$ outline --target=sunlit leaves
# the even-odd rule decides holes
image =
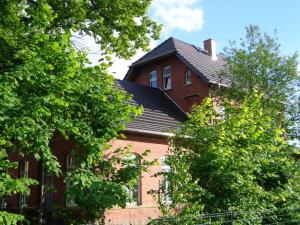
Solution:
[[[124,92],[120,91],[114,87],[113,77],[107,73],[108,63],[104,63],[91,67],[87,67],[88,62],[86,52],[77,50],[71,39],[73,33],[77,32],[81,35],[91,35],[100,46],[104,57],[109,60],[112,53],[125,58],[132,56],[138,48],[146,49],[151,38],[158,38],[159,26],[146,15],[147,10],[151,1],[125,1],[88,0],[68,1],[44,0],[39,1],[5,0],[1,2],[0,13],[0,146],[2,151],[8,154],[12,153],[32,157],[41,162],[46,171],[51,172],[57,175],[62,175],[61,166],[50,147],[50,143],[56,135],[61,135],[65,138],[76,142],[76,152],[80,153],[81,167],[90,173],[85,173],[83,186],[89,185],[88,180],[95,177],[95,163],[101,162],[106,143],[117,136],[120,131],[124,129],[124,124],[132,119],[142,111],[128,104],[129,96]],[[5,193],[9,195],[27,190],[31,183],[24,180],[14,180],[5,171],[3,179],[10,182],[15,191]],[[121,184],[106,180],[107,184],[98,177],[96,182],[85,190],[91,191],[109,185],[117,191],[121,189]],[[107,203],[104,208],[113,204],[119,204],[124,205],[124,201]],[[80,173],[73,176],[80,179]],[[106,164],[111,167],[108,160]]]
[[[203,104],[194,108],[187,121],[182,128],[172,140],[168,162],[171,167],[171,171],[168,175],[173,184],[174,206],[182,208],[181,215],[186,215],[226,211],[270,210],[276,213],[280,212],[283,207],[290,206],[296,207],[300,197],[299,188],[299,164],[293,156],[293,147],[289,145],[285,135],[285,130],[273,120],[264,108],[264,96],[256,91],[247,97],[237,105],[227,99],[222,101],[225,114],[223,118],[217,117],[218,113],[210,98],[204,100]],[[296,216],[292,210],[288,216]]]

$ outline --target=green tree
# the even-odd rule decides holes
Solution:
[[[37,184],[34,180],[24,177],[23,178],[15,179],[6,172],[10,169],[18,167],[17,163],[13,163],[8,160],[8,156],[6,152],[6,151],[1,150],[3,151],[0,151],[0,204],[3,204],[5,199],[2,197],[7,196],[18,193],[26,194],[28,195],[30,191],[28,187],[30,185]],[[6,211],[1,211],[0,214],[0,223],[2,224],[13,225],[20,221],[24,221],[25,218],[23,216],[16,214],[10,213],[4,212]],[[3,141],[2,144],[4,144]]]
[[[259,26],[249,25],[246,29],[246,34],[245,38],[240,40],[240,44],[234,41],[230,41],[230,46],[225,49],[224,58],[226,62],[225,69],[220,72],[220,80],[228,82],[229,87],[218,89],[216,92],[217,95],[226,96],[237,101],[241,100],[256,90],[264,94],[264,103],[265,107],[270,109],[269,113],[276,112],[273,117],[277,115],[283,118],[275,121],[286,124],[287,134],[294,139],[297,135],[294,124],[297,121],[295,108],[293,103],[297,99],[296,91],[300,84],[300,78],[297,73],[298,53],[289,56],[285,56],[281,53],[279,44],[276,35],[272,36],[262,32]],[[277,111],[281,111],[283,114],[277,114]]]
[[[109,61],[109,56],[113,53],[124,58],[128,58],[133,55],[138,48],[146,49],[151,38],[158,38],[160,27],[148,17],[146,13],[151,1],[147,0],[112,1],[96,0],[63,1],[49,0],[33,1],[29,0],[0,0],[0,7],[0,146],[1,154],[16,154],[22,156],[31,156],[41,162],[46,171],[56,174],[61,175],[60,165],[49,146],[49,141],[58,132],[68,139],[76,140],[77,147],[74,152],[80,154],[80,169],[78,173],[84,171],[89,182],[99,184],[95,180],[95,176],[103,180],[103,176],[97,176],[95,169],[95,164],[99,164],[102,160],[110,165],[103,155],[107,142],[118,135],[118,132],[124,129],[124,125],[142,111],[127,104],[129,98],[127,94],[113,87],[113,77],[106,72],[110,64],[103,62],[96,66],[90,67],[84,66],[89,63],[85,51],[77,51],[71,40],[73,33],[92,36],[99,45],[104,58]],[[1,157],[1,189],[11,179],[2,165],[6,162]],[[16,192],[23,192],[32,183],[19,180],[15,180],[23,184],[22,189],[16,187],[16,183],[11,182]],[[117,182],[114,189],[117,194],[123,182]],[[14,193],[6,191],[1,193],[1,198]],[[125,205],[122,198],[113,204]]]
[[[254,93],[246,97],[238,104],[228,100],[223,101],[222,110],[216,110],[216,106],[212,98],[205,99],[202,105],[195,107],[189,116],[188,120],[172,140],[168,162],[172,171],[167,175],[173,186],[172,194],[174,207],[181,208],[177,219],[183,219],[183,224],[195,224],[199,223],[195,216],[205,213],[218,213],[227,211],[234,212],[246,212],[236,217],[236,224],[268,224],[279,218],[273,215],[284,215],[284,221],[295,221],[294,224],[299,223],[299,212],[295,211],[300,198],[299,180],[300,182],[299,164],[293,156],[293,147],[289,145],[285,135],[285,130],[280,126],[274,120],[266,111],[263,100],[265,96],[254,91]],[[251,214],[251,212],[262,212],[264,216],[260,214]]]

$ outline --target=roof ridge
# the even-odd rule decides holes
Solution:
[[[155,47],[140,58],[136,60],[136,61],[132,63],[132,65],[136,63],[144,58],[148,55],[153,51],[158,48],[165,43],[171,39],[175,39],[172,37],[170,37]],[[174,44],[174,41],[173,42]]]
[[[181,40],[174,38],[175,40],[189,46],[193,47],[195,50],[204,55],[206,56],[208,55],[204,52],[208,52],[206,50],[194,44],[191,44]],[[179,53],[178,50],[180,50],[180,48],[176,48],[176,47],[174,48],[178,51],[176,52]]]

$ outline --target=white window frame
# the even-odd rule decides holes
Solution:
[[[169,66],[165,66],[163,69],[163,89],[166,90],[170,90],[172,88],[171,77],[171,67]]]
[[[158,71],[154,70],[149,73],[150,87],[156,88],[158,87],[157,72]]]
[[[76,160],[75,155],[71,153],[72,154],[67,155],[66,160],[66,168],[67,170],[71,170],[76,169],[78,165],[77,164]],[[78,207],[78,205],[75,201],[74,199],[69,199],[69,201],[66,197],[66,207]],[[66,192],[68,189],[68,184],[66,184]]]
[[[190,70],[189,70],[187,71],[186,71],[184,75],[185,81],[185,85],[191,85],[192,83],[192,75]]]
[[[139,175],[136,186],[134,187],[130,187],[126,185],[125,186],[126,191],[131,201],[127,201],[126,204],[128,206],[134,206],[141,205],[141,174],[139,174]],[[136,160],[138,159],[138,155],[134,153],[133,154],[128,156],[128,160]],[[137,192],[137,199],[135,199],[133,198],[134,192]],[[133,189],[137,188],[136,189],[136,190]]]
[[[170,182],[167,177],[165,173],[169,173],[171,170],[170,166],[166,164],[166,161],[168,157],[167,155],[161,157],[161,169],[163,174],[162,175],[161,187],[162,191],[162,202],[166,204],[171,204],[172,202],[172,197],[170,195],[170,191],[171,187]]]
[[[141,178],[140,174],[138,178],[137,185],[134,187],[130,187],[126,185],[125,187],[127,194],[130,198],[131,201],[127,201],[126,204],[128,206],[134,206],[141,205]],[[137,192],[137,199],[135,199],[133,198],[134,194],[134,192]]]

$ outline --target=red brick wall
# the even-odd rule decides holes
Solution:
[[[160,214],[159,210],[155,201],[151,195],[146,193],[152,189],[158,189],[160,177],[153,176],[157,173],[161,171],[160,165],[155,165],[157,166],[153,166],[148,170],[151,172],[142,174],[141,187],[141,205],[137,206],[129,206],[125,209],[115,208],[107,212],[106,217],[106,223],[119,224],[134,224],[134,222],[138,224],[142,224],[146,223],[149,218],[157,218]],[[160,158],[168,153],[168,143],[166,138],[154,137],[150,137],[134,135],[127,135],[127,140],[122,140],[118,139],[111,142],[113,149],[126,146],[131,145],[135,153],[141,154],[147,149],[151,150],[151,154],[147,155],[147,159],[150,160],[158,159],[158,162],[160,162]]]
[[[174,55],[173,55],[145,65],[137,69],[132,75],[130,79],[132,82],[144,85],[149,86],[149,73],[154,70],[156,70],[158,75],[158,87],[162,90],[163,84],[162,70],[166,66],[171,66],[171,77],[172,89],[165,91],[184,111],[188,112],[191,108],[193,104],[199,104],[204,98],[208,96],[209,92],[209,85],[201,80],[201,78],[192,71],[192,85],[185,85],[185,78],[184,76],[185,72],[189,70],[188,66],[186,65],[179,59]]]
[[[159,164],[149,169],[150,173],[143,173],[141,181],[141,205],[135,206],[128,206],[126,209],[116,208],[109,210],[106,214],[106,223],[118,224],[123,223],[140,223],[145,222],[150,218],[157,218],[160,214],[155,201],[151,195],[146,193],[152,189],[158,189],[160,177],[153,176],[162,169]],[[148,160],[158,159],[159,163],[161,157],[167,154],[168,150],[168,143],[166,138],[158,137],[150,137],[128,134],[126,139],[118,139],[111,141],[112,150],[130,145],[137,154],[141,154],[148,149],[152,151],[147,157]],[[60,136],[56,140],[51,143],[51,147],[55,155],[60,162],[62,171],[66,171],[66,157],[75,146],[75,142],[63,140]],[[57,191],[53,194],[54,204],[64,206],[66,201],[65,194],[65,186],[62,177],[53,177],[53,183]],[[38,185],[31,188],[31,193],[28,199],[28,206],[31,208],[38,208],[39,204],[40,188]],[[29,177],[40,180],[41,174],[41,168],[39,163],[33,159],[29,159]],[[16,209],[18,205],[18,196],[13,196],[8,199],[8,209]],[[15,161],[19,161],[22,159],[15,156],[10,157]],[[18,176],[18,171],[16,170],[10,172],[16,177]]]
[[[29,163],[29,177],[33,179],[38,180],[40,179],[40,166],[38,162],[35,159],[31,158],[22,158],[15,155],[10,155],[10,160],[16,162],[20,163],[22,161],[28,161]],[[39,187],[36,185],[31,187],[31,190],[30,195],[27,199],[27,202],[28,208],[36,208],[36,205],[37,207],[39,201],[40,191]],[[13,195],[7,199],[7,206],[10,210],[11,209],[15,210],[19,208],[19,195]],[[19,176],[19,170],[17,169],[13,169],[9,171],[12,177],[14,178],[18,178]]]

